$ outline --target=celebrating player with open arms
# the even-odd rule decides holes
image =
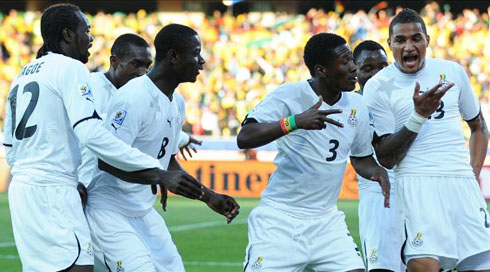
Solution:
[[[77,181],[77,168],[80,163],[80,153],[79,144],[87,147],[106,163],[125,171],[135,171],[133,182],[149,184],[162,184],[174,192],[192,198],[203,197],[203,190],[200,183],[191,177],[180,171],[165,171],[158,160],[131,147],[107,131],[94,108],[89,82],[89,71],[83,64],[87,62],[92,41],[88,20],[78,7],[68,4],[58,4],[50,7],[44,11],[41,20],[41,32],[44,42],[36,59],[27,64],[12,83],[8,100],[4,143],[13,178],[9,188],[9,204],[15,240],[24,271],[93,271],[93,253],[89,230],[83,211],[79,195],[76,189]]]
[[[367,109],[362,100],[362,96],[352,92],[356,82],[356,66],[353,61],[352,52],[344,39],[338,35],[327,33],[321,33],[312,37],[305,46],[304,59],[312,77],[310,80],[283,84],[271,93],[249,113],[237,138],[239,148],[252,148],[266,144],[277,139],[278,154],[275,160],[277,168],[269,180],[269,185],[263,193],[259,206],[254,209],[249,217],[249,244],[246,251],[245,271],[255,271],[258,267],[268,271],[301,271],[310,269],[316,271],[364,271],[364,265],[354,242],[348,231],[342,212],[337,209],[336,202],[340,191],[345,169],[349,156],[356,171],[363,176],[379,182],[385,195],[385,205],[389,206],[389,181],[385,170],[373,160],[371,142],[372,136]]]
[[[393,53],[395,63],[383,69],[368,81],[364,89],[364,97],[373,116],[376,135],[374,145],[379,161],[388,168],[395,166],[397,211],[401,230],[406,240],[403,254],[409,272],[437,272],[440,268],[461,271],[490,271],[490,226],[487,206],[475,178],[479,176],[487,151],[488,133],[485,121],[481,115],[479,102],[472,90],[468,77],[463,68],[455,62],[425,57],[430,38],[423,20],[414,10],[404,9],[391,21],[389,28],[389,45]],[[461,116],[471,128],[470,153],[466,150],[461,121]]]

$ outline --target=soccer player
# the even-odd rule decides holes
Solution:
[[[148,154],[159,159],[165,169],[185,172],[174,157],[178,150],[178,141],[185,114],[183,98],[175,92],[175,88],[182,82],[195,82],[197,77],[205,62],[201,55],[201,40],[194,30],[186,26],[175,24],[170,24],[161,29],[154,40],[156,50],[155,63],[152,69],[146,75],[132,79],[117,91],[113,99],[110,112],[106,125],[118,138]],[[94,243],[103,252],[103,261],[111,271],[184,271],[183,263],[163,219],[153,207],[155,196],[149,186],[138,185],[120,181],[116,177],[104,172],[98,172],[88,188],[88,202],[85,210]],[[203,186],[204,195],[201,199],[213,210],[226,216],[229,223],[238,213],[239,205],[229,196],[217,194]],[[117,172],[112,173],[121,178],[127,178]]]
[[[394,272],[406,271],[400,257],[400,250],[402,246],[402,240],[397,227],[395,213],[395,203],[393,195],[394,175],[393,170],[387,170],[390,182],[390,208],[386,209],[383,204],[384,198],[378,183],[377,183],[358,175],[359,183],[359,205],[358,209],[359,217],[359,231],[367,270],[375,272],[386,271],[396,271]],[[361,42],[354,50],[353,55],[354,61],[358,67],[357,72],[357,77],[360,87],[358,93],[362,94],[364,86],[371,77],[388,65],[386,52],[382,46],[374,41],[369,40]]]
[[[123,34],[115,40],[111,49],[110,66],[108,72],[94,72],[90,74],[90,85],[93,97],[95,108],[100,117],[105,120],[110,109],[110,105],[113,97],[117,90],[133,78],[144,75],[152,62],[151,49],[147,42],[139,36],[134,34]],[[78,169],[79,181],[87,187],[91,181],[97,168],[97,157],[87,148],[81,148],[82,162]]]
[[[4,144],[7,150],[7,161],[12,167],[11,173],[13,177],[9,189],[9,204],[15,241],[24,271],[93,271],[93,250],[88,227],[77,190],[77,168],[80,162],[79,144],[87,147],[105,162],[123,171],[129,171],[138,178],[132,182],[164,185],[170,190],[192,198],[203,197],[201,186],[196,180],[181,172],[160,170],[161,165],[159,161],[124,143],[104,128],[101,120],[94,108],[89,81],[89,71],[83,64],[87,62],[92,41],[88,20],[78,7],[68,4],[52,5],[44,11],[41,20],[41,32],[44,42],[36,59],[24,66],[21,72],[12,83],[8,100]]]
[[[111,101],[116,91],[130,80],[136,77],[144,75],[147,71],[152,62],[151,49],[147,42],[140,36],[133,34],[123,34],[116,39],[111,49],[110,66],[108,72],[94,72],[90,74],[90,84],[96,110],[101,118],[105,120],[110,108]],[[86,148],[82,148],[82,162],[78,170],[79,180],[84,186],[88,186],[92,179],[97,168],[97,158]],[[187,151],[188,156],[192,157],[191,150],[196,151],[192,144],[201,144],[202,142],[184,132],[180,132],[179,147],[181,153],[184,159],[186,159],[184,151]]]
[[[304,60],[313,78],[306,81],[283,84],[273,91],[247,115],[237,139],[239,148],[254,148],[276,140],[278,145],[278,154],[275,160],[277,168],[269,180],[269,184],[263,193],[260,204],[249,215],[249,239],[244,266],[244,271],[323,271],[364,271],[364,265],[356,246],[347,228],[343,213],[337,209],[336,205],[349,155],[353,166],[358,173],[381,184],[386,198],[385,205],[389,202],[389,181],[385,170],[377,164],[372,157],[371,136],[368,112],[361,95],[350,91],[354,89],[356,81],[356,66],[353,61],[352,52],[342,37],[329,33],[321,33],[310,38],[304,49]]]
[[[460,271],[490,271],[490,224],[488,211],[477,181],[487,151],[488,133],[485,121],[481,115],[479,102],[472,90],[468,77],[463,68],[455,62],[425,57],[430,38],[423,20],[414,10],[404,9],[390,23],[388,40],[395,62],[379,72],[367,82],[364,88],[364,97],[373,117],[376,135],[374,145],[379,161],[388,168],[395,166],[396,184],[397,216],[400,220],[401,233],[406,237],[403,253],[409,272],[429,272],[455,268]],[[461,116],[472,130],[469,145],[470,152],[466,151],[461,122]]]

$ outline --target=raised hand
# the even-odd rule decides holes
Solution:
[[[450,89],[454,86],[454,83],[446,84],[440,82],[432,88],[426,92],[420,95],[420,85],[417,81],[414,90],[413,99],[414,103],[415,111],[419,114],[428,119],[435,111],[439,107],[442,96]]]
[[[200,145],[198,146],[202,145],[202,140],[199,140],[195,138],[191,135],[189,135],[189,142],[185,145],[179,148],[180,152],[181,156],[182,154],[183,159],[187,161],[187,158],[184,151],[186,151],[188,154],[190,158],[192,158],[192,154],[191,151],[192,149],[194,153],[197,153],[197,151],[193,144]]]
[[[233,198],[227,195],[221,194],[213,193],[211,195],[206,203],[210,209],[211,208],[214,211],[225,216],[227,220],[228,225],[239,213],[240,206],[238,204]]]
[[[339,127],[343,127],[343,124],[337,121],[327,117],[328,115],[333,114],[337,114],[343,111],[339,109],[325,110],[319,110],[323,100],[321,94],[317,103],[304,112],[300,114],[296,115],[296,127],[300,129],[313,130],[320,130],[326,128],[327,124],[325,123],[329,123]]]

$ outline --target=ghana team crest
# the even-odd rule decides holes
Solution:
[[[377,262],[378,258],[377,253],[377,249],[375,249],[377,248],[373,249],[371,254],[369,258],[370,263],[374,264],[375,263]]]
[[[355,127],[356,126],[358,121],[356,115],[356,109],[352,109],[350,114],[348,118],[348,122],[351,126]]]
[[[258,257],[256,261],[251,265],[251,269],[254,271],[259,271],[262,267],[262,262],[264,258],[262,257]]]
[[[124,272],[125,270],[123,266],[122,265],[122,261],[120,260],[118,260],[116,266],[117,264],[116,268],[116,272]]]
[[[419,247],[423,245],[423,242],[421,238],[422,236],[421,232],[417,233],[416,237],[413,239],[412,244],[415,247]]]

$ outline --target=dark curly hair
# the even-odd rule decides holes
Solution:
[[[332,33],[319,33],[310,38],[307,43],[304,50],[304,61],[309,70],[312,77],[316,76],[315,75],[315,65],[328,65],[327,61],[331,61],[335,55],[334,49],[341,45],[346,44],[346,40],[340,36]]]

